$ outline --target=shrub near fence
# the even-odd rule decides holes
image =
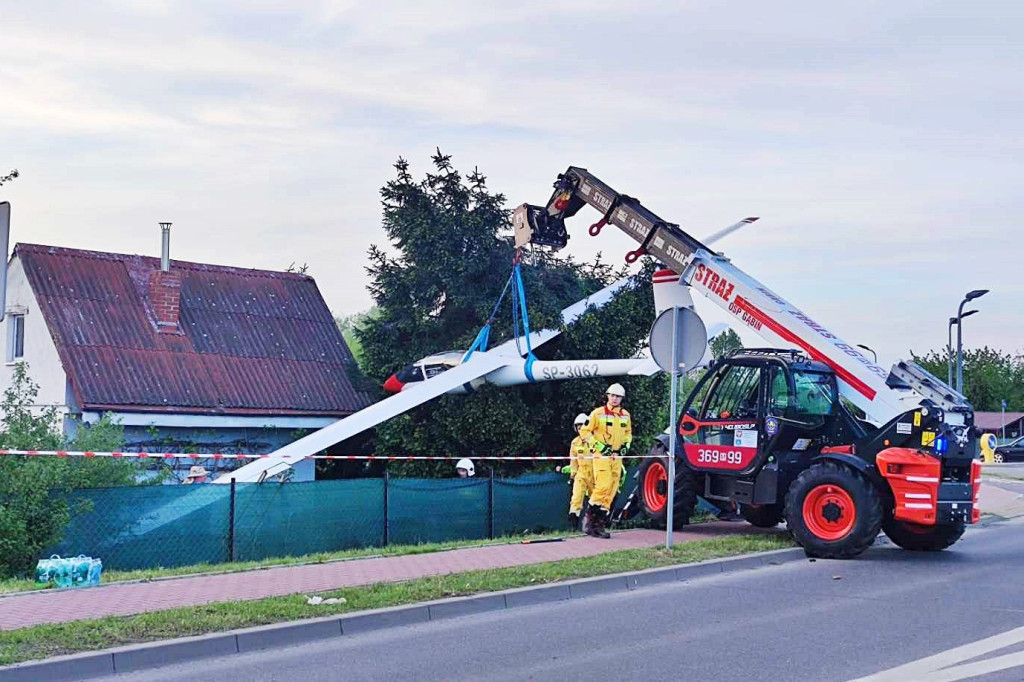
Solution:
[[[102,558],[105,568],[118,570],[255,560],[364,547],[493,537],[517,532],[565,528],[569,491],[564,474],[531,474],[515,479],[416,479],[396,478],[333,480],[302,483],[129,487],[76,490],[69,497],[74,514],[61,542],[45,552],[65,556],[82,554]]]

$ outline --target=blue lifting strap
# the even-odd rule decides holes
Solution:
[[[522,349],[519,345],[519,339],[521,335],[525,338],[526,346],[526,363],[524,369],[525,375],[530,382],[535,382],[531,368],[536,359],[532,351],[526,296],[521,273],[521,266],[517,257],[513,270],[489,318],[462,359],[463,364],[477,351],[483,352],[487,350],[491,326],[504,299],[511,286],[513,298],[512,306],[513,318],[513,331],[518,351],[523,354]]]

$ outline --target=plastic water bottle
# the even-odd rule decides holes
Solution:
[[[49,583],[52,581],[53,559],[59,559],[59,556],[54,555],[48,559],[40,559],[37,563],[35,574],[35,583],[44,585]]]
[[[73,586],[80,586],[88,584],[90,570],[92,559],[83,555],[79,555],[73,559],[69,560],[71,567],[71,578]]]
[[[67,559],[56,559],[54,567],[51,572],[54,584],[59,588],[64,588],[72,586],[72,573],[71,560]]]
[[[88,585],[99,585],[101,581],[102,567],[102,560],[98,558],[91,559],[88,575]]]

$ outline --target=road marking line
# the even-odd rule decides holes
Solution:
[[[927,675],[962,662],[997,650],[1024,642],[1024,627],[1021,627],[961,646],[887,670],[854,680],[849,682],[901,682],[911,679],[933,679]],[[962,677],[954,677],[949,680],[965,679]],[[1024,651],[1020,662],[1024,665]],[[1007,658],[1018,654],[1011,654],[1000,658]],[[1020,664],[1012,664],[1005,667],[1012,667]]]
[[[1024,665],[1024,652],[1017,652],[982,661],[959,665],[931,673],[924,679],[928,682],[953,682]]]

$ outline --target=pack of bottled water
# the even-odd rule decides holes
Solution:
[[[58,588],[77,587],[100,584],[102,572],[102,559],[81,555],[71,558],[61,558],[56,554],[47,559],[38,560],[35,575],[35,582],[40,585],[51,584]]]

